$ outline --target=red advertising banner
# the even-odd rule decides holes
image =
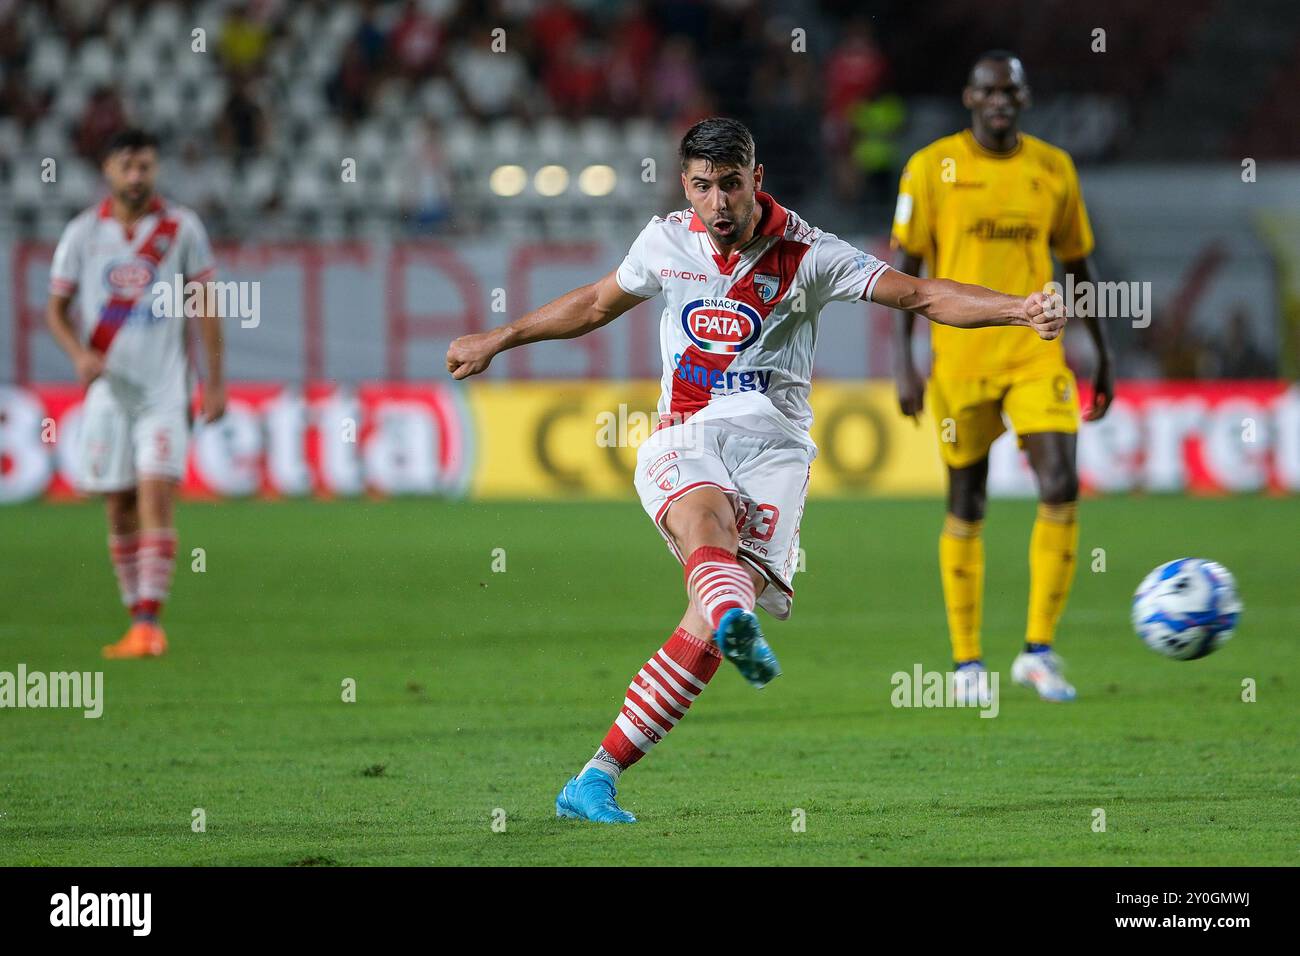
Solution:
[[[1079,445],[1079,470],[1084,489],[1101,492],[1128,491],[1214,493],[1274,492],[1289,493],[1300,492],[1300,386],[1277,382],[1242,381],[1170,382],[1125,381],[1117,387],[1117,397],[1104,420],[1083,425]],[[1081,398],[1086,403],[1089,397],[1085,384]]]
[[[522,434],[520,421],[550,418],[524,414],[552,391],[570,402],[582,389],[609,388],[608,382],[532,383],[515,398],[514,386],[495,383],[491,402],[477,385],[373,383],[349,387],[320,384],[301,389],[269,384],[232,384],[227,416],[215,426],[198,425],[191,438],[182,493],[191,498],[399,495],[552,497],[557,491],[545,484],[544,460],[556,452],[552,433]],[[1084,489],[1091,492],[1300,493],[1300,387],[1272,382],[1124,382],[1106,419],[1085,425],[1079,441],[1079,469]],[[81,390],[69,385],[0,386],[0,503],[74,497],[77,485]],[[989,483],[994,495],[1031,492],[1026,471],[999,445]],[[839,383],[822,402],[813,388],[814,413],[833,414],[832,405],[858,388],[884,409],[893,405],[887,382]],[[821,494],[872,493],[872,481],[840,479],[828,454],[814,487]],[[909,461],[918,494],[935,494],[942,488],[936,453],[934,466]],[[916,455],[916,447],[881,435],[881,455]],[[591,448],[563,448],[574,462],[598,457],[594,421]],[[900,416],[882,413],[878,426],[886,431],[916,427]],[[518,479],[537,473],[537,481],[504,480],[491,469],[507,469]]]
[[[227,414],[214,426],[198,425],[191,434],[182,494],[191,498],[315,496],[319,498],[411,494],[458,496],[465,492],[473,464],[473,436],[468,413],[459,391],[443,384],[364,384],[353,388],[314,384],[302,390],[267,384],[235,384],[229,387]],[[82,390],[72,385],[30,387],[0,386],[0,504],[39,497],[64,498],[76,495]]]

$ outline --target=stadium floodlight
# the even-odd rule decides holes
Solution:
[[[580,190],[586,195],[596,197],[609,195],[615,188],[617,177],[615,170],[609,165],[598,164],[586,167],[579,176],[578,183]]]
[[[555,165],[548,165],[540,168],[534,176],[534,187],[538,194],[547,197],[552,197],[560,195],[567,189],[569,180],[569,173],[563,166]]]
[[[493,193],[499,196],[508,197],[519,195],[525,187],[527,182],[527,174],[523,167],[516,165],[502,165],[493,170],[489,179],[489,186]]]

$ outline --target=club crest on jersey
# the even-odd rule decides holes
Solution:
[[[110,293],[115,297],[134,300],[143,295],[153,284],[156,274],[154,267],[146,260],[133,257],[111,261],[107,266],[104,275],[104,281]]]
[[[733,299],[720,297],[707,297],[694,300],[683,306],[681,314],[682,326],[688,337],[699,348],[709,353],[732,354],[741,352],[757,340],[761,330],[761,316],[750,306]]]
[[[680,479],[680,471],[678,465],[673,465],[654,481],[661,490],[668,491],[672,490],[678,483]]]
[[[765,304],[769,304],[775,299],[780,286],[779,277],[767,274],[755,274],[753,281],[754,287],[761,301]]]

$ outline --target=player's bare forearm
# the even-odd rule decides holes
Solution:
[[[1104,417],[1115,395],[1114,368],[1113,354],[1104,325],[1097,317],[1090,313],[1081,317],[1096,351],[1096,363],[1092,377],[1092,395],[1088,406],[1083,409],[1083,420],[1094,421]],[[1083,258],[1062,262],[1066,273],[1073,275],[1075,285],[1094,282],[1094,276],[1089,259]]]
[[[224,415],[227,402],[224,371],[224,334],[219,317],[204,314],[198,317],[200,333],[206,357],[206,378],[203,382],[201,396],[201,406],[204,420],[210,423],[219,419]]]
[[[911,340],[914,323],[914,314],[908,310],[896,310],[893,319],[893,356],[895,370],[908,370],[913,368]],[[895,266],[896,270],[910,276],[915,276],[921,269],[921,258],[903,251],[899,256]]]
[[[1034,329],[1043,339],[1053,339],[1060,335],[1065,323],[1064,311],[1059,295],[1036,292],[1025,298],[1009,295],[979,286],[942,279],[924,279],[889,269],[878,281],[872,295],[873,300],[889,307],[916,312],[936,323],[966,329],[1007,326],[1024,326]]]
[[[1095,315],[1090,313],[1080,317],[1097,352],[1098,360],[1109,364],[1113,356],[1105,328]],[[1063,262],[1065,273],[1073,275],[1075,285],[1092,282],[1094,277],[1090,261],[1087,257]]]
[[[224,385],[224,336],[220,318],[203,314],[199,319],[200,336],[203,342],[206,359],[207,383],[214,385]]]
[[[73,329],[69,312],[70,298],[63,296],[51,296],[46,307],[46,324],[52,336],[63,351],[75,362],[83,347]]]
[[[458,380],[484,371],[495,355],[508,349],[541,341],[576,338],[602,327],[644,300],[625,291],[620,287],[611,273],[594,283],[571,291],[508,324],[486,332],[462,336],[451,342],[446,359],[448,371]]]
[[[84,385],[88,385],[104,371],[104,356],[94,349],[82,344],[74,328],[70,312],[71,296],[52,295],[47,303],[46,314],[46,325],[56,342],[72,361],[79,381]]]
[[[595,330],[613,320],[616,315],[609,302],[601,303],[600,283],[596,282],[571,291],[527,314],[500,329],[500,350],[547,340],[576,338]]]
[[[897,310],[894,314],[892,355],[895,384],[900,411],[916,420],[923,409],[925,384],[914,363],[912,353],[912,333],[915,319],[913,311]],[[921,271],[921,257],[903,251],[898,257],[895,268],[904,275],[915,276]]]

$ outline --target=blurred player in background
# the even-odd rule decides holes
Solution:
[[[681,182],[691,208],[650,220],[617,270],[493,331],[458,337],[449,348],[446,367],[458,380],[483,371],[497,353],[543,340],[573,338],[600,328],[649,297],[665,296],[661,324],[662,379],[658,430],[639,447],[634,483],[646,511],[685,570],[688,607],[672,635],[635,676],[616,719],[591,761],[565,785],[556,801],[557,816],[606,822],[635,822],[616,802],[616,781],[681,719],[726,656],[752,685],[762,687],[781,672],[753,611],[758,603],[780,620],[788,616],[810,465],[814,457],[809,399],[818,314],[827,302],[865,300],[913,310],[937,322],[968,328],[996,325],[1025,325],[1029,334],[1055,339],[1064,324],[1059,297],[1007,295],[942,279],[915,279],[807,223],[761,190],[763,175],[749,130],[734,119],[704,119],[687,132],[680,146]]]
[[[940,571],[959,689],[967,698],[976,693],[983,666],[980,633],[984,567],[982,536],[990,446],[1004,430],[1005,413],[1036,476],[1040,502],[1031,538],[1029,604],[1024,649],[1013,662],[1012,678],[1052,701],[1068,701],[1076,697],[1052,648],[1055,631],[1073,580],[1078,537],[1076,447],[1078,416],[1075,379],[1067,366],[1061,340],[1045,340],[1022,328],[973,330],[933,327],[930,399],[948,475],[947,513],[940,541]],[[1088,258],[1095,245],[1073,162],[1065,151],[1019,131],[1018,120],[1030,97],[1023,66],[1013,54],[996,50],[977,59],[962,96],[971,112],[971,128],[936,141],[910,157],[902,176],[892,235],[900,272],[917,273],[923,262],[930,276],[986,285],[1024,295],[1043,288],[1053,277],[1053,252],[1077,284],[1093,280]],[[924,384],[914,365],[911,350],[912,313],[903,310],[895,322],[895,373],[901,412],[915,417],[923,407]],[[1112,357],[1101,325],[1091,316],[1082,316],[1098,354],[1087,421],[1103,417],[1113,397]]]
[[[186,316],[155,305],[155,282],[205,282],[215,274],[206,232],[194,212],[162,200],[155,191],[158,162],[156,139],[142,130],[126,130],[110,139],[101,165],[111,195],[73,219],[64,231],[53,256],[47,324],[57,342],[69,356],[85,389],[80,438],[81,489],[104,497],[108,517],[110,558],[132,623],[122,640],[103,648],[106,658],[159,657],[168,647],[159,619],[172,580],[177,538],[173,520],[174,487],[183,475],[190,424],[189,402],[193,378]],[[210,422],[223,415],[225,403],[221,331],[217,317],[199,316],[209,371],[202,399],[203,417]],[[158,296],[163,306],[172,299],[171,292]]]

